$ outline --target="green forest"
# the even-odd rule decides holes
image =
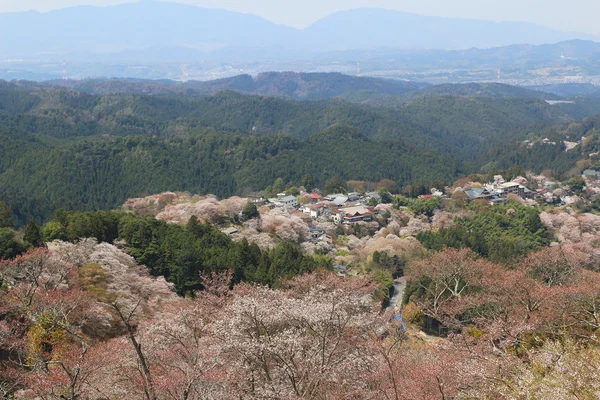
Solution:
[[[232,272],[232,283],[254,282],[275,287],[280,280],[287,280],[297,275],[311,272],[319,268],[331,269],[333,260],[324,256],[311,256],[303,254],[299,246],[290,242],[283,241],[271,250],[262,250],[254,243],[250,244],[245,239],[237,243],[212,225],[199,223],[193,216],[186,226],[171,224],[152,218],[140,218],[128,213],[116,211],[82,212],[66,212],[58,209],[53,219],[40,227],[32,223],[26,228],[25,243],[16,243],[13,248],[3,248],[3,231],[0,229],[0,249],[17,253],[25,250],[25,245],[36,246],[40,243],[56,240],[75,242],[85,238],[93,238],[100,242],[112,243],[116,240],[121,240],[127,245],[129,252],[139,264],[147,266],[154,276],[163,276],[174,285],[178,295],[188,295],[202,288],[203,276]]]
[[[454,225],[434,232],[421,232],[416,236],[426,248],[437,251],[441,251],[447,247],[460,249],[469,248],[481,256],[493,261],[506,263],[525,256],[549,244],[547,228],[542,224],[539,215],[539,210],[513,202],[505,205],[497,205],[491,208],[487,206],[479,207],[475,205],[471,207],[476,212],[469,217],[455,218]]]
[[[487,88],[501,91],[499,96],[466,96],[465,90],[456,89],[456,96],[451,96],[452,87],[407,102],[397,107],[374,107],[346,102],[336,98],[304,101],[221,92],[211,95],[162,92],[150,95],[128,93],[96,95],[27,82],[0,82],[0,200],[11,207],[15,224],[22,225],[31,220],[45,222],[58,207],[73,211],[112,210],[129,198],[167,191],[187,191],[200,194],[212,193],[222,197],[262,190],[278,178],[298,186],[303,176],[311,174],[317,188],[336,175],[345,180],[379,181],[390,178],[400,187],[413,184],[428,185],[432,182],[450,182],[460,176],[518,165],[533,170],[553,169],[557,174],[568,172],[584,154],[582,147],[567,153],[561,145],[524,147],[523,140],[546,137],[559,142],[566,132],[574,137],[591,136],[597,131],[598,118],[578,123],[574,111],[549,105],[539,98],[511,97],[504,95],[506,88]]]

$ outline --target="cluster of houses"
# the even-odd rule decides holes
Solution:
[[[324,196],[317,192],[301,192],[299,197],[282,193],[273,198],[266,199],[260,195],[248,196],[248,200],[258,205],[264,205],[274,208],[282,208],[287,210],[304,214],[306,218],[313,220],[329,221],[339,224],[355,224],[361,222],[370,222],[377,212],[376,208],[369,205],[372,199],[380,201],[381,197],[378,192],[338,194],[331,194]],[[531,181],[521,176],[515,178],[509,181],[505,181],[502,175],[496,175],[492,182],[485,184],[469,182],[458,188],[445,187],[444,192],[449,194],[459,190],[463,191],[470,201],[483,200],[492,205],[506,203],[511,196],[517,196],[532,204],[538,201],[545,201],[550,204],[570,204],[573,196],[567,196],[557,183],[543,175],[530,177]],[[588,169],[581,174],[587,183],[587,188],[600,194],[600,171]],[[310,241],[332,243],[333,239],[323,229],[310,227],[308,233],[308,237]],[[431,194],[418,196],[423,199],[428,199],[436,197],[446,197],[445,193],[437,189],[431,189]],[[240,232],[234,227],[223,231],[229,235],[234,235]],[[303,204],[299,204],[299,198],[304,199]]]
[[[305,217],[312,220],[329,221],[339,224],[353,224],[361,222],[369,222],[373,220],[373,215],[377,212],[375,207],[367,205],[372,199],[381,200],[381,195],[377,192],[369,192],[362,194],[355,192],[344,194],[341,193],[324,196],[317,192],[306,193],[302,192],[299,197],[305,199],[304,204],[298,204],[298,197],[282,193],[273,198],[265,199],[259,196],[249,196],[249,200],[257,204],[266,205],[272,208],[282,208],[288,210],[303,213]],[[308,240],[315,242],[324,242],[329,244],[333,244],[333,238],[326,233],[324,229],[310,227],[308,231]]]
[[[304,214],[312,220],[331,221],[337,224],[352,224],[372,221],[375,208],[368,205],[373,198],[379,201],[381,197],[378,192],[370,192],[362,194],[354,192],[346,194],[341,193],[324,196],[317,192],[308,193],[302,192],[300,197],[306,199],[305,204],[299,204],[298,197],[282,193],[273,198],[265,199],[261,197],[249,198],[256,203],[264,204],[274,208],[278,207],[288,209],[293,209]],[[484,200],[493,205],[507,202],[510,194],[525,199],[545,199],[548,203],[556,202],[556,198],[552,194],[556,184],[543,176],[532,178],[536,181],[530,183],[526,178],[520,176],[506,182],[501,175],[497,175],[492,182],[487,184],[469,183],[463,189],[469,200]],[[432,189],[430,194],[420,196],[420,198],[427,199],[435,197],[446,197],[445,193],[437,189]],[[600,172],[590,170],[583,173],[595,177],[600,179]],[[322,237],[316,231],[309,236]],[[535,186],[537,182],[538,189],[531,190],[527,187]],[[444,189],[448,193],[455,189],[449,187]]]
[[[485,200],[490,202],[490,204],[497,204],[506,202],[510,194],[518,196],[524,199],[528,198],[530,199],[534,197],[535,193],[530,190],[525,186],[528,182],[526,178],[522,177],[518,177],[507,183],[501,175],[496,175],[493,182],[477,187],[472,187],[464,191],[467,196],[472,200]]]
[[[585,169],[582,174],[584,178],[589,180],[594,181],[600,180],[600,171],[599,171],[592,169]]]
[[[370,192],[362,194],[355,192],[344,194],[332,194],[324,196],[317,192],[308,193],[301,192],[300,197],[306,199],[307,203],[300,205],[298,201],[298,197],[281,193],[276,197],[266,199],[258,195],[252,196],[247,196],[248,200],[258,205],[266,205],[272,208],[278,208],[293,209],[305,213],[312,219],[317,219],[324,216],[327,219],[339,223],[350,222],[370,221],[375,208],[367,206],[372,199],[380,201],[382,196],[377,192]]]
[[[277,208],[294,209],[305,214],[312,220],[323,219],[332,221],[339,224],[346,223],[353,223],[372,220],[372,216],[375,211],[374,207],[368,205],[372,198],[378,201],[382,198],[378,192],[369,192],[364,194],[360,194],[356,192],[345,194],[332,194],[324,196],[317,192],[308,193],[302,192],[300,196],[307,200],[306,204],[299,205],[298,201],[298,197],[282,193],[273,198],[265,199],[259,196],[249,196],[248,199],[256,204],[266,205],[272,208]]]
[[[372,217],[375,212],[375,208],[368,205],[369,201],[374,198],[380,201],[380,196],[376,191],[362,195],[355,193],[349,193],[348,195],[340,194],[329,195],[321,199],[314,194],[310,198],[312,203],[303,205],[298,209],[313,220],[320,219],[324,219],[329,220],[337,224],[351,224],[359,222],[367,222],[372,220]]]
[[[531,177],[531,182],[523,177],[519,176],[508,182],[504,181],[503,177],[499,175],[494,177],[494,181],[487,184],[468,184],[464,191],[470,200],[485,200],[492,204],[505,203],[511,194],[520,197],[525,200],[540,201],[544,201],[549,204],[570,204],[575,196],[568,196],[564,190],[558,188],[558,183],[543,175]],[[600,180],[600,172],[593,170],[585,170],[582,176],[588,180]]]

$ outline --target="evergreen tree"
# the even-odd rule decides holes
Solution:
[[[585,181],[582,177],[578,176],[579,177],[574,177],[570,179],[569,179],[568,183],[567,183],[572,191],[576,193],[581,193],[585,187],[586,186],[586,182]]]
[[[339,176],[335,176],[328,180],[325,185],[324,188],[325,193],[329,194],[342,193],[346,193],[347,189],[347,185],[346,184]]]
[[[314,182],[313,178],[311,174],[307,174],[302,177],[301,183],[304,187],[307,192],[312,192],[312,191],[314,188]]]
[[[4,202],[0,201],[0,228],[5,228],[14,226],[13,225],[13,221],[12,212],[10,208]]]
[[[292,186],[285,191],[286,195],[298,196],[300,194],[300,190],[295,186]]]
[[[361,228],[359,224],[357,223],[356,222],[353,229],[354,231],[354,235],[359,238],[362,236]]]
[[[392,203],[393,199],[393,198],[386,188],[380,187],[377,191],[381,198],[381,203],[385,204],[389,204]]]
[[[0,259],[6,259],[13,258],[21,253],[26,250],[26,246],[16,238],[16,233],[13,229],[7,228],[0,228]]]
[[[260,216],[260,214],[257,207],[254,203],[250,202],[248,202],[245,206],[242,212],[242,215],[245,220],[249,220]]]
[[[197,216],[193,215],[192,215],[188,221],[186,225],[186,230],[190,232],[195,232],[199,224]]]
[[[40,230],[36,223],[31,220],[27,225],[25,229],[24,236],[24,240],[33,247],[37,247],[41,246],[42,242]]]
[[[286,188],[284,180],[281,178],[277,178],[273,184],[272,186],[272,190],[271,190],[274,195],[284,192]]]

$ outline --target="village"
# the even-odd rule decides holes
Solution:
[[[447,186],[441,190],[433,187],[428,194],[419,195],[417,199],[426,200],[461,199],[467,202],[475,202],[492,206],[506,203],[511,200],[530,206],[537,206],[541,204],[561,206],[575,205],[583,201],[577,193],[582,194],[584,189],[590,194],[600,194],[600,171],[588,169],[582,173],[583,187],[571,188],[568,182],[562,184],[544,175],[530,175],[529,179],[522,176],[518,176],[506,181],[502,175],[493,175],[493,181],[486,183],[474,182],[467,179],[458,179],[452,187]],[[331,222],[337,225],[353,225],[357,223],[373,221],[373,216],[379,214],[381,209],[378,205],[392,202],[397,196],[390,193],[384,187],[376,191],[323,194],[317,189],[309,193],[302,190],[298,196],[283,192],[270,199],[257,194],[246,198],[257,206],[264,206],[270,209],[280,209],[291,215],[299,215],[309,222]],[[331,238],[320,228],[312,228],[308,229],[310,240],[331,242]],[[225,232],[231,235],[238,233],[234,228],[228,228]]]
[[[562,182],[548,174],[524,174],[505,179],[503,175],[471,176],[459,179],[450,186],[429,189],[429,193],[411,197],[395,194],[382,186],[372,191],[379,184],[348,185],[350,192],[325,193],[317,188],[307,192],[302,186],[268,196],[258,193],[224,199],[209,195],[203,196],[186,193],[164,193],[143,198],[131,199],[123,206],[125,210],[141,215],[150,215],[170,223],[186,224],[193,215],[204,222],[213,224],[236,242],[247,241],[263,249],[272,249],[284,240],[298,245],[304,253],[329,257],[338,273],[363,273],[380,267],[400,276],[404,264],[410,260],[422,258],[427,251],[420,239],[420,235],[452,227],[458,219],[470,218],[484,208],[507,207],[508,212],[517,207],[534,208],[540,212],[544,223],[560,241],[579,237],[583,234],[570,232],[582,215],[595,220],[600,218],[592,214],[599,205],[594,200],[600,192],[600,171],[588,169],[578,176]],[[372,190],[359,190],[366,187]]]

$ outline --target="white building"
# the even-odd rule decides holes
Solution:
[[[274,200],[274,204],[279,207],[295,207],[298,205],[297,198],[294,196],[289,196],[283,197],[276,200]]]

